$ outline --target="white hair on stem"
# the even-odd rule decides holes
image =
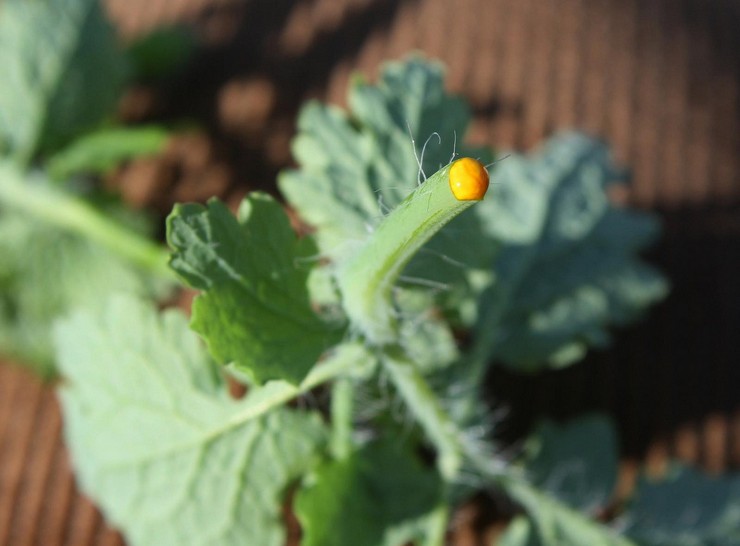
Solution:
[[[443,253],[427,247],[423,247],[419,250],[419,254],[424,254],[432,256],[441,260],[448,264],[452,265],[461,269],[466,269],[469,267],[462,262],[458,261]]]
[[[436,131],[429,135],[421,149],[421,155],[417,154],[416,144],[411,127],[409,122],[407,121],[407,127],[409,134],[415,159],[418,167],[417,176],[417,186],[421,186],[427,179],[427,177],[423,167],[423,161],[426,149],[427,146],[432,138],[436,136],[439,145],[442,141],[440,134]]]
[[[506,154],[506,155],[500,158],[496,159],[490,163],[484,166],[487,169],[499,162],[500,162],[512,156],[510,155],[512,154]]]
[[[421,152],[421,156],[420,160],[417,156],[417,162],[419,166],[419,171],[417,175],[417,185],[420,186],[425,180],[426,182],[427,177],[423,170],[422,166],[426,148],[432,138],[436,136],[440,145],[442,141],[441,136],[435,131],[428,137],[423,146]],[[420,179],[423,175],[423,180]]]
[[[457,155],[458,155],[456,150],[457,140],[457,135],[456,130],[453,130],[453,149],[451,157],[448,163],[449,164],[451,164],[455,159]]]
[[[377,202],[379,211],[384,218],[386,216],[394,209],[384,203],[382,192],[381,194],[379,189],[378,192]]]
[[[400,275],[399,280],[409,284],[430,288],[436,290],[440,292],[447,292],[451,290],[451,286],[448,284],[423,278],[410,276]]]

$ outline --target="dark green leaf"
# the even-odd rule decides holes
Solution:
[[[329,463],[318,469],[312,483],[298,492],[295,507],[304,529],[303,546],[395,546],[423,537],[425,520],[441,500],[441,481],[434,471],[423,467],[396,444],[388,442],[376,442],[366,446],[346,459]]]
[[[189,285],[204,292],[194,302],[192,327],[204,337],[214,357],[222,363],[234,362],[237,368],[249,374],[257,383],[277,378],[299,383],[327,348],[338,341],[342,330],[323,321],[312,309],[307,284],[310,266],[316,252],[308,239],[298,240],[282,207],[266,194],[253,193],[243,201],[237,220],[218,200],[209,201],[208,207],[193,204],[178,205],[168,219],[168,240],[174,251],[170,265]]]

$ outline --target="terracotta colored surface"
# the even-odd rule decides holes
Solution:
[[[194,117],[206,130],[177,140],[160,161],[131,164],[116,180],[133,203],[147,203],[164,213],[172,201],[218,194],[233,200],[251,188],[271,188],[276,171],[290,161],[287,146],[299,104],[314,96],[343,104],[348,76],[357,69],[374,78],[379,63],[417,48],[449,65],[449,87],[471,99],[476,119],[470,138],[502,147],[528,148],[558,128],[576,127],[603,136],[614,145],[618,157],[633,168],[634,182],[629,201],[664,214],[667,233],[651,257],[669,274],[675,286],[670,300],[658,307],[645,323],[620,334],[612,352],[592,355],[584,365],[530,379],[497,370],[489,379],[491,396],[518,418],[506,421],[501,434],[512,438],[540,414],[567,416],[585,409],[605,409],[618,419],[626,457],[645,458],[657,468],[666,455],[675,455],[716,472],[740,466],[740,369],[738,365],[740,317],[740,81],[740,2],[728,0],[288,0],[108,0],[109,9],[126,37],[160,22],[194,21],[206,46],[178,82],[158,89],[139,88],[129,97],[125,115],[131,119]],[[76,492],[60,437],[60,416],[51,390],[16,368],[0,364],[0,545],[84,546],[122,544],[120,536],[106,528],[96,510]],[[476,539],[464,529],[458,544],[474,544]]]

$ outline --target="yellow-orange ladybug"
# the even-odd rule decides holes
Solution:
[[[455,161],[450,168],[449,177],[449,182],[451,190],[456,199],[461,201],[480,200],[484,197],[489,185],[489,176],[487,171],[483,165],[478,161],[472,158],[462,158]]]

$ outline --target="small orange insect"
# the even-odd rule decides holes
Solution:
[[[485,195],[489,185],[489,176],[485,167],[478,161],[472,158],[461,158],[453,163],[450,169],[449,176],[449,182],[451,190],[456,199],[462,201],[481,200]]]

